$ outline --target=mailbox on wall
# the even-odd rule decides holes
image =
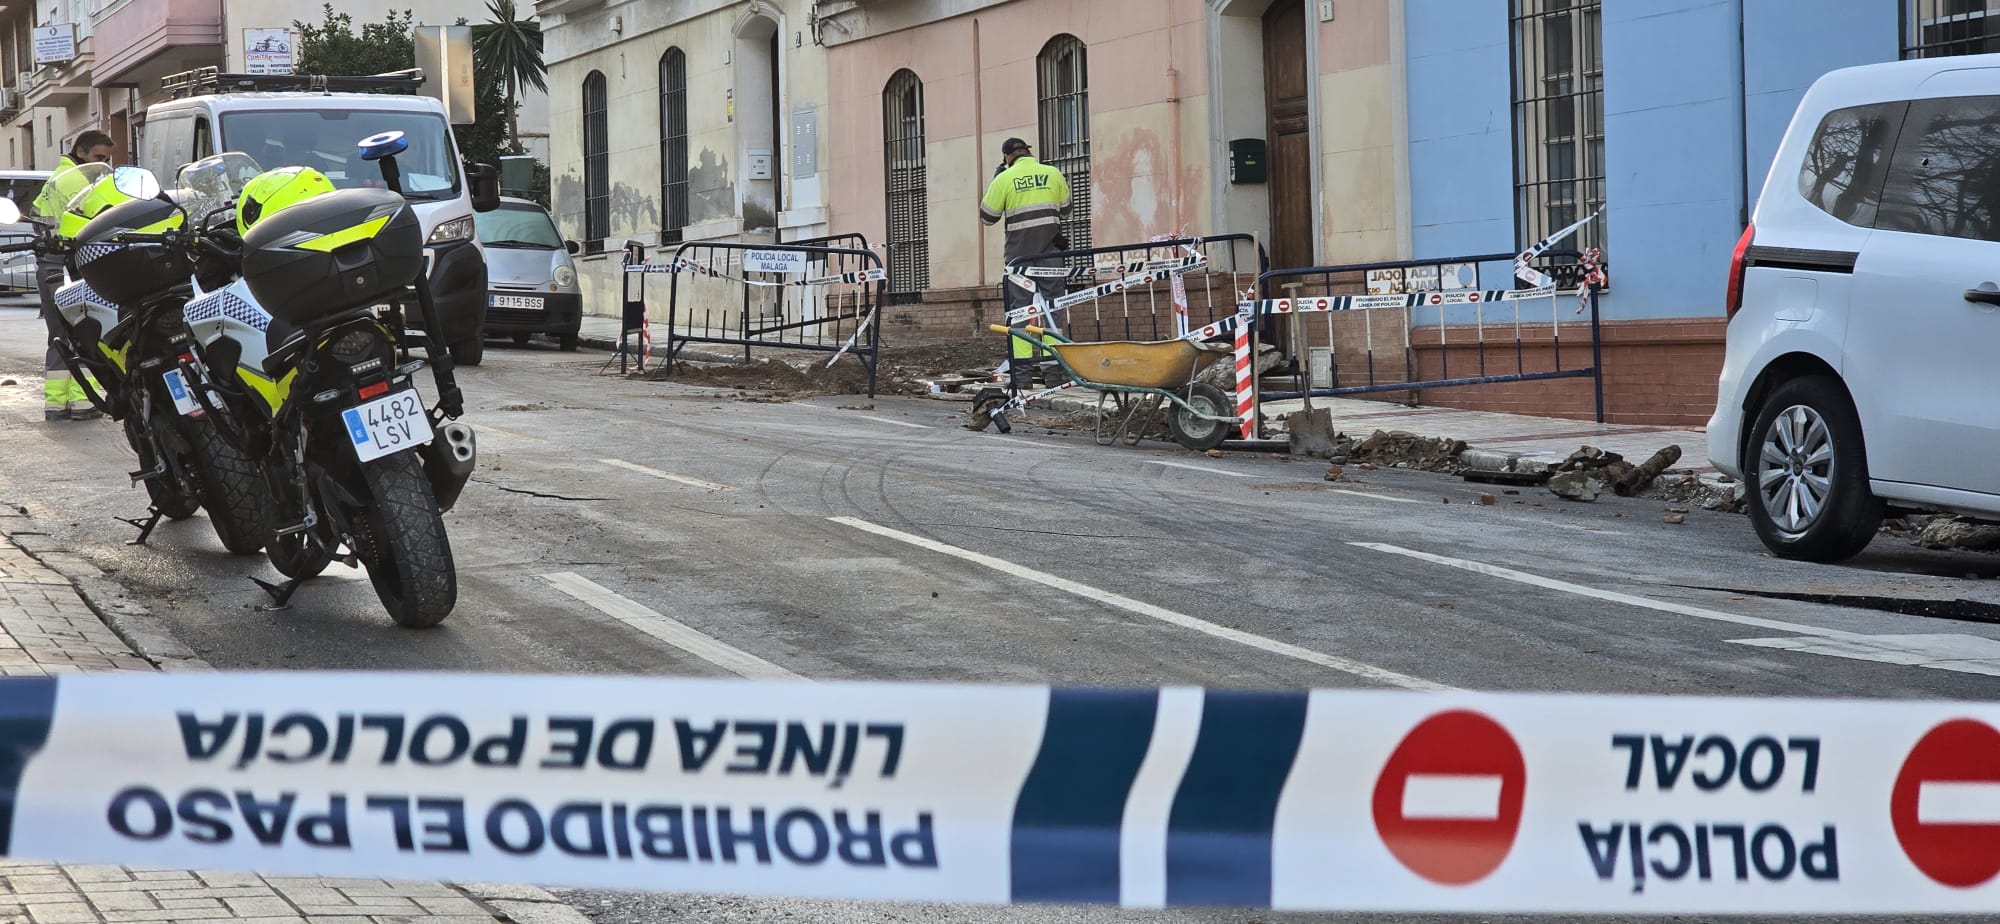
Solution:
[[[1229,179],[1232,184],[1253,184],[1267,182],[1267,163],[1266,140],[1259,138],[1234,139],[1229,142]]]

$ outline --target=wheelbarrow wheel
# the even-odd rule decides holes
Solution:
[[[1175,403],[1168,415],[1168,427],[1174,441],[1191,450],[1204,452],[1218,446],[1228,438],[1230,426],[1226,419],[1205,419],[1197,414],[1203,414],[1217,418],[1228,418],[1232,412],[1226,395],[1214,386],[1204,383],[1192,383],[1181,396],[1185,404]]]

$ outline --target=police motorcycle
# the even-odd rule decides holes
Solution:
[[[191,232],[159,235],[186,253],[223,257],[234,278],[208,278],[184,311],[211,376],[196,402],[222,411],[241,449],[261,459],[274,525],[265,547],[268,560],[289,580],[281,586],[257,581],[282,608],[301,584],[335,561],[365,569],[381,602],[398,625],[414,628],[438,625],[456,606],[456,573],[441,514],[451,509],[477,462],[473,430],[458,420],[464,408],[448,354],[412,361],[401,339],[404,305],[414,302],[427,333],[440,330],[428,282],[420,226],[402,194],[395,155],[408,147],[399,132],[365,139],[360,156],[377,163],[387,188],[336,189],[323,173],[300,166],[265,170],[240,152],[218,155],[183,168],[177,184],[205,210]],[[439,400],[427,411],[413,376],[430,364]]]
[[[146,487],[150,502],[148,519],[124,519],[141,530],[133,544],[144,544],[161,518],[186,519],[205,506],[217,538],[233,554],[254,554],[262,548],[268,528],[259,467],[217,432],[215,419],[192,399],[193,390],[206,376],[180,310],[193,291],[188,267],[157,246],[105,243],[106,239],[125,230],[161,230],[178,226],[182,216],[173,205],[159,200],[158,181],[146,170],[88,163],[66,170],[47,181],[58,191],[78,190],[54,218],[34,242],[7,247],[62,257],[67,281],[53,293],[61,330],[56,346],[93,405],[119,423],[141,466],[130,478]],[[0,221],[18,215],[11,202],[0,210]]]

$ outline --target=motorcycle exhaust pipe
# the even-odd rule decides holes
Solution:
[[[462,422],[452,421],[441,426],[438,430],[437,438],[423,447],[423,466],[441,513],[451,510],[476,466],[476,441],[473,429]]]

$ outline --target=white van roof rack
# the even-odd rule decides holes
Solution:
[[[415,94],[427,78],[421,67],[370,76],[284,75],[259,75],[223,73],[213,66],[172,74],[162,78],[162,88],[170,99],[216,94],[258,92],[343,92]]]

